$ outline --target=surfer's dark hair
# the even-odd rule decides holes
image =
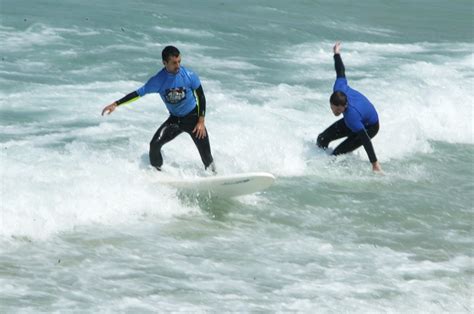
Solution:
[[[168,61],[171,56],[176,57],[180,56],[180,52],[176,47],[172,46],[166,46],[162,51],[162,60],[164,61]]]
[[[330,97],[330,102],[332,105],[339,106],[346,106],[347,104],[347,98],[346,94],[340,91],[335,91]]]

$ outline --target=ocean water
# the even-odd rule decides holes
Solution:
[[[77,312],[147,313],[180,311],[195,312],[473,312],[473,80],[473,2],[468,0],[320,1],[153,1],[1,0],[0,7],[0,313]],[[102,118],[102,107],[136,89],[161,68],[161,49],[170,43],[181,49],[183,64],[200,74],[208,105],[206,122],[216,163],[220,174],[265,170],[278,176],[275,184],[265,192],[230,200],[183,194],[156,182],[157,173],[148,167],[148,142],[168,113],[158,96],[149,95]],[[329,110],[328,100],[335,77],[331,45],[342,40],[342,54],[349,83],[369,97],[379,112],[382,127],[373,142],[385,175],[372,174],[364,149],[335,159],[315,149],[316,136],[336,119]],[[200,159],[191,139],[184,134],[164,147],[165,171],[178,176],[203,175]]]

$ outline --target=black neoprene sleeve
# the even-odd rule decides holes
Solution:
[[[345,68],[341,58],[340,54],[334,54],[335,68],[337,76],[337,78],[344,78],[345,76]]]
[[[118,106],[124,103],[134,100],[139,97],[140,97],[136,91],[135,91],[128,94],[122,98],[116,101],[117,106]]]
[[[204,118],[206,111],[206,99],[203,90],[202,85],[200,85],[196,90],[198,106],[199,113],[198,111],[199,116],[203,116]]]
[[[368,156],[371,163],[373,163],[377,161],[377,160],[373,146],[370,138],[365,129],[361,130],[362,131],[357,132],[357,134],[361,141]]]

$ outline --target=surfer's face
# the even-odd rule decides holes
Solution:
[[[167,61],[163,61],[163,63],[167,71],[175,74],[179,72],[181,60],[181,56],[180,55],[176,57],[172,56],[170,56]]]
[[[345,111],[346,107],[347,106],[338,106],[331,104],[331,109],[334,115],[337,116],[338,116]]]

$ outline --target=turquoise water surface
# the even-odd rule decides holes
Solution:
[[[0,313],[70,312],[306,312],[473,312],[473,294],[473,5],[472,1],[227,1],[53,1],[3,0],[0,5],[0,162]],[[229,200],[187,195],[156,182],[159,175],[148,166],[148,143],[159,125],[167,118],[167,110],[157,95],[147,96],[102,118],[103,107],[139,87],[162,67],[161,49],[172,43],[182,52],[182,64],[199,74],[207,99],[206,123],[217,168],[221,174],[257,171],[272,172],[278,180],[265,192]],[[342,55],[350,85],[367,95],[379,112],[381,128],[373,143],[385,175],[374,175],[363,149],[334,159],[315,147],[317,135],[337,119],[330,112],[328,100],[335,77],[331,46],[342,40]],[[204,175],[198,152],[188,136],[182,135],[164,147],[165,172],[178,176]]]

